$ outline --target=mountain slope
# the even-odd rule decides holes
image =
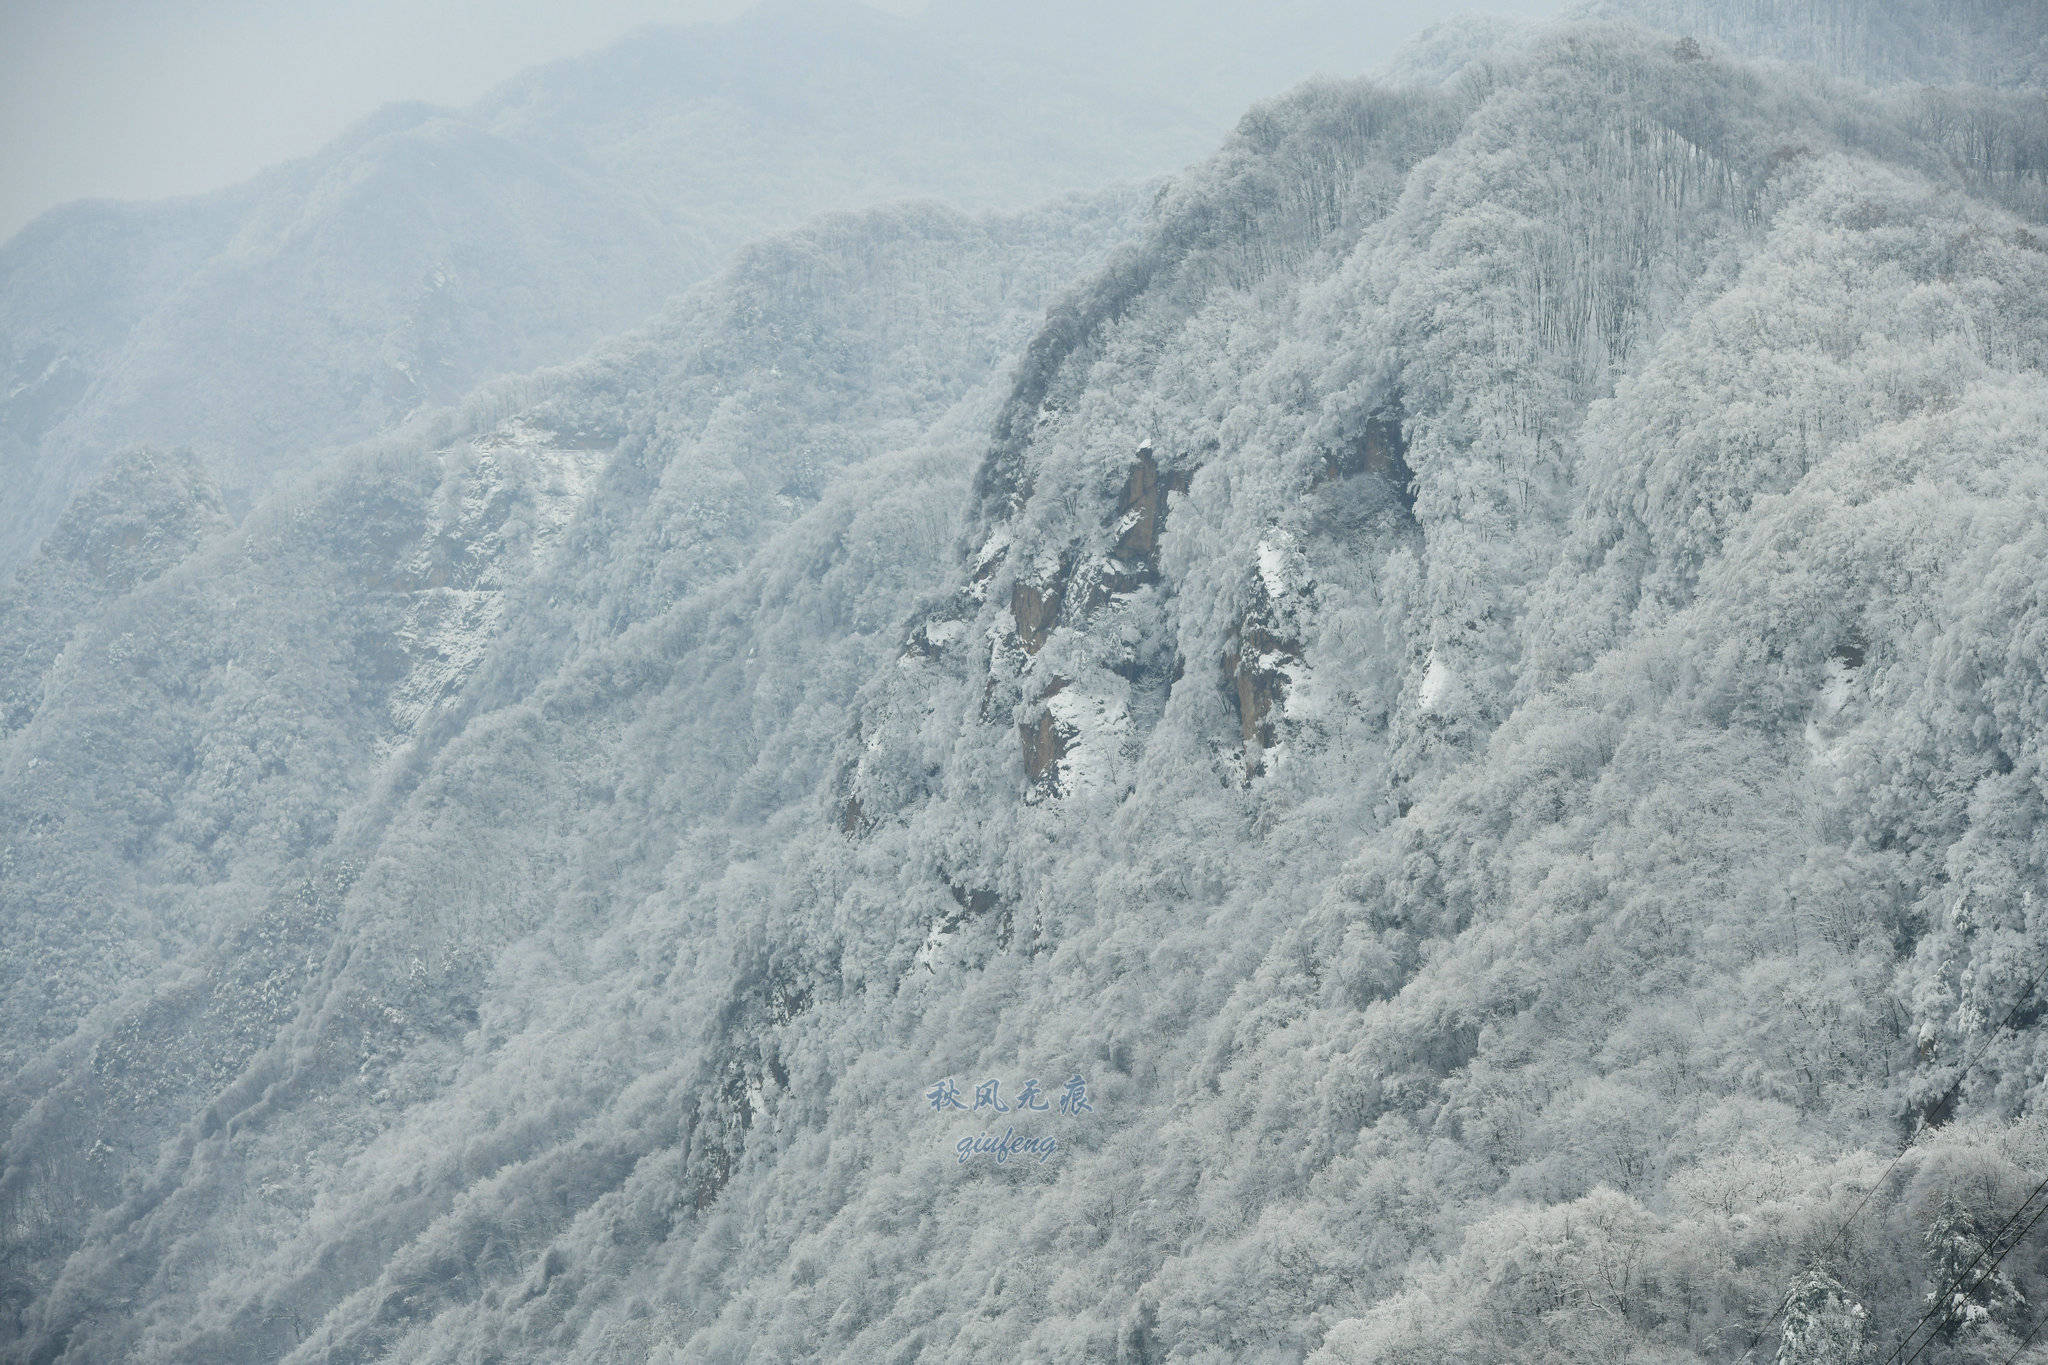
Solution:
[[[691,293],[661,326],[569,369],[497,387],[268,501],[129,595],[71,614],[63,656],[9,687],[30,715],[12,715],[1,775],[0,899],[9,907],[5,961],[7,1294],[18,1310],[87,1232],[75,1210],[144,1198],[163,1137],[215,1114],[219,1087],[260,1060],[307,990],[354,954],[335,916],[362,866],[342,845],[369,845],[475,708],[501,710],[593,625],[603,633],[718,591],[734,565],[807,511],[835,537],[862,536],[870,558],[943,552],[916,488],[958,486],[966,461],[917,452],[949,408],[986,406],[992,367],[1030,333],[1054,284],[1093,267],[1139,209],[1128,194],[985,222],[926,207],[837,220],[751,250],[728,277]],[[896,514],[835,488],[846,468],[878,464],[915,474]],[[845,622],[888,633],[905,609],[895,597],[860,608],[867,572],[843,569]],[[431,956],[437,970],[469,978],[495,949],[451,941]],[[75,514],[102,525],[101,502],[145,494],[125,468]],[[589,553],[612,539],[669,546],[659,565]],[[9,631],[40,641],[43,616],[10,601]],[[490,910],[512,933],[541,903]],[[88,1331],[78,1350],[116,1350]],[[70,1142],[81,1124],[97,1134],[82,1150]],[[509,638],[513,665],[487,662]]]
[[[538,68],[506,83],[470,111],[486,127],[631,185],[676,216],[686,240],[716,255],[821,212],[859,208],[890,199],[936,197],[967,210],[1019,210],[1056,194],[1169,172],[1209,150],[1218,130],[1205,112],[1094,72],[1076,73],[1072,60],[1029,61],[979,32],[954,33],[838,0],[777,0],[721,26],[646,29],[599,53]]]
[[[2027,0],[1583,0],[1566,11],[1576,20],[1636,23],[1670,34],[1703,57],[1713,48],[1743,58],[1785,62],[1839,78],[1881,86],[1971,86],[2036,92],[2048,86],[2048,19]],[[1392,58],[1371,68],[1397,83],[1441,83],[1486,60],[1516,60],[1542,27],[1499,14],[1462,14],[1431,27]],[[1987,131],[2001,126],[1995,116],[1983,124]],[[2027,154],[2038,163],[2038,145]]]
[[[1741,63],[1634,27],[1572,26],[1439,91],[1321,83],[1251,113],[1215,159],[1166,189],[1146,230],[1028,331],[1075,215],[1112,240],[1124,209],[1070,207],[947,255],[957,224],[835,228],[758,253],[712,298],[685,361],[626,350],[482,399],[447,425],[352,459],[95,618],[0,761],[15,829],[120,818],[124,861],[15,852],[16,886],[100,922],[65,877],[131,878],[137,918],[181,894],[212,930],[20,1051],[3,1185],[18,1357],[89,1360],[1658,1360],[1836,1360],[1896,1342],[2048,1171],[2038,1016],[2044,884],[2041,433],[2048,414],[2048,236],[2038,220],[2035,93],[1884,92]],[[330,607],[280,659],[307,673],[242,708],[172,598],[224,615],[256,593]],[[231,813],[147,768],[114,703],[149,676],[202,681],[136,710],[273,782]],[[2048,1280],[2029,1252],[1922,1359],[2005,1359],[2033,1327]],[[373,715],[388,752],[343,751],[343,706]]]

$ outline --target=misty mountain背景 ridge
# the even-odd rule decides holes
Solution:
[[[650,206],[438,109],[391,109],[318,157],[271,172],[249,187],[168,207],[83,204],[45,216],[3,249],[11,365],[9,537],[22,558],[53,511],[113,451],[134,443],[192,447],[242,504],[299,451],[366,437],[429,401],[449,402],[498,371],[560,359],[644,319],[647,295],[663,296],[690,278],[669,228]]]
[[[273,479],[326,450],[388,431],[410,414],[453,403],[484,380],[570,359],[653,316],[665,298],[723,268],[742,245],[820,213],[935,196],[971,210],[1020,210],[1045,198],[1170,171],[1204,151],[1215,134],[1197,114],[926,33],[915,24],[840,0],[794,0],[757,8],[727,23],[639,31],[600,53],[523,72],[464,111],[402,104],[373,115],[318,152],[224,191],[161,204],[80,203],[46,213],[0,249],[0,476],[14,492],[0,516],[0,572],[26,559],[68,499],[117,450],[139,443],[194,449],[239,511]]]
[[[1215,159],[1166,188],[1133,242],[1128,198],[970,226],[935,212],[846,220],[763,247],[653,339],[485,395],[270,497],[229,533],[198,483],[155,560],[89,603],[5,743],[8,903],[44,907],[8,947],[10,980],[51,983],[13,1019],[4,1197],[13,1354],[44,1359],[1740,1360],[1836,1360],[1890,1347],[2047,1171],[2038,1029],[2042,877],[2041,437],[2048,408],[2042,109],[2036,91],[1885,90],[1762,66],[1630,26],[1574,26],[1428,91],[1321,82],[1253,111]],[[934,1081],[1086,1077],[1092,1111],[1027,1122],[1061,1144],[1044,1163],[961,1160],[982,1119],[932,1110]],[[2044,1302],[2039,1258],[2009,1258],[1935,1356],[2003,1360]],[[1029,336],[1063,269],[1088,275]]]

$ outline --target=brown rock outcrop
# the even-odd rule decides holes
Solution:
[[[1226,641],[1222,672],[1224,685],[1239,718],[1246,777],[1256,777],[1264,771],[1264,756],[1277,740],[1275,715],[1284,710],[1291,666],[1301,663],[1301,646],[1278,626],[1275,613],[1261,586],[1253,606]]]
[[[1065,689],[1066,680],[1055,678],[1040,696],[1040,705],[1033,718],[1019,724],[1019,732],[1027,780],[1034,788],[1049,789],[1056,785],[1059,763],[1067,754],[1076,735],[1072,728],[1061,723],[1049,707],[1042,705]]]
[[[1021,581],[1013,587],[1011,609],[1017,635],[1027,653],[1034,654],[1042,647],[1058,619],[1063,601],[1065,576],[1064,572],[1047,585]]]

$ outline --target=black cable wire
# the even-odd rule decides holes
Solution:
[[[1944,1321],[1900,1365],[1912,1365],[1935,1340],[1940,1328],[1953,1313],[1949,1306],[1958,1290],[1965,1297],[1978,1289],[1995,1273],[2004,1260],[2031,1232],[2044,1216],[2048,1216],[2048,1204],[2044,1204],[2041,1209],[2035,1211],[2026,1224],[1981,1273],[1964,1288],[1963,1281],[1969,1279],[1970,1273],[2020,1216],[2017,1212],[1988,1240],[1984,1249],[1958,1277],[1943,1289],[1934,1306],[1913,1329],[1893,1352],[1894,1358],[1937,1310]],[[2044,1180],[2022,1205],[2020,1213],[2041,1193],[2048,1188],[2048,1178]]]
[[[1985,1037],[1976,1050],[1965,1060],[1954,1081],[1936,1108],[1946,1106],[1959,1092],[1970,1071],[1989,1049],[1996,1038],[2009,1028],[2048,974],[2048,960],[2019,994],[2015,1004],[1998,1027]],[[1837,1242],[1846,1244],[1846,1237],[1855,1220],[1911,1150],[1920,1133],[1915,1132],[1851,1211],[1835,1234],[1824,1245],[1824,1249],[1832,1249]],[[1788,1291],[1772,1315],[1753,1335],[1745,1354],[1745,1358],[1752,1354],[1768,1332],[1780,1321],[1798,1292],[1796,1285]]]
[[[2048,1314],[2037,1318],[2034,1326],[2020,1342],[2016,1349],[2005,1361],[2003,1365],[2015,1365],[2039,1332],[2044,1324],[2048,1324]]]
[[[1987,1239],[1977,1255],[1949,1282],[1932,1295],[1929,1307],[1888,1355],[1882,1365],[1891,1365],[1928,1323],[1939,1317],[1945,1321],[1950,1314],[1951,1296],[1985,1259],[2007,1230],[2026,1214],[2033,1201],[2048,1184],[2048,1179],[2044,1179],[2011,1216],[2006,1219]],[[1982,1280],[1972,1283],[1971,1290],[1975,1289]]]
[[[2023,1241],[2048,1210],[2044,1208],[2036,1213],[2017,1237],[1967,1289],[1961,1292],[1965,1295],[1972,1293],[1994,1274],[2007,1254]],[[1937,1338],[1940,1330],[1937,1326],[1937,1331],[1926,1338],[1901,1365],[1913,1365]]]

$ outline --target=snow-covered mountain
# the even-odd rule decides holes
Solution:
[[[854,1361],[1795,1362],[2017,1359],[2048,1307],[2048,1261],[2020,1232],[2046,1175],[2048,769],[2048,143],[2041,90],[1873,88],[1627,24],[1589,22],[1492,45],[1477,28],[1410,64],[1447,84],[1318,81],[1252,111],[1217,155],[1158,194],[1109,193],[997,218],[913,208],[834,218],[760,245],[645,332],[570,366],[496,384],[319,466],[233,524],[198,461],[138,454],[84,492],[0,606],[0,1042],[2,1351],[36,1361]]]
[[[1977,86],[2038,91],[2048,86],[2048,41],[2035,0],[1713,0],[1578,0],[1566,10],[1573,20],[1636,22],[1689,40],[1702,51],[1790,64],[1807,71],[1879,86]],[[1514,58],[1543,28],[1525,18],[1481,12],[1456,15],[1435,25],[1374,70],[1398,84],[1450,80],[1477,61]]]
[[[2040,90],[2048,86],[2048,38],[2036,0],[1727,0],[1588,0],[1581,14],[1631,19],[1676,33],[1722,43],[1749,55],[1791,62],[1874,83],[1973,85]]]
[[[240,503],[315,449],[379,432],[424,404],[448,404],[493,374],[566,358],[647,318],[648,299],[665,297],[702,267],[679,253],[672,226],[647,200],[492,133],[462,116],[419,106],[389,110],[325,152],[222,195],[166,207],[84,203],[41,218],[0,252],[0,310],[9,349],[10,456],[0,476],[11,488],[5,533],[25,551],[56,506],[112,453],[137,443],[189,446]]]
[[[722,268],[743,244],[825,213],[929,196],[972,210],[1019,210],[1053,196],[1172,171],[1213,145],[1212,124],[1190,113],[924,32],[915,25],[842,0],[785,0],[719,25],[645,30],[594,56],[533,70],[463,112],[418,105],[389,108],[322,151],[229,191],[162,205],[83,203],[49,213],[0,248],[0,487],[0,575],[26,559],[73,494],[116,452],[139,443],[193,449],[239,510],[278,474],[305,466],[311,453],[387,431],[410,413],[455,402],[485,379],[573,359],[605,338],[648,321],[668,296]]]

